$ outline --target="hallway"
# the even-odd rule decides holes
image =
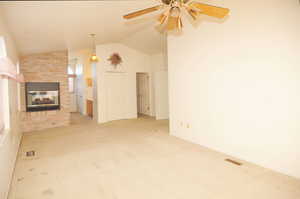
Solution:
[[[224,161],[228,156],[207,149],[168,135],[168,120],[158,121],[150,118],[116,121],[100,125],[89,119],[78,115],[72,115],[72,125],[68,127],[62,127],[25,134],[19,152],[10,194],[10,199],[121,199],[223,199],[265,199],[269,198],[276,199],[300,199],[300,182],[293,178],[285,176],[263,168],[244,162],[241,167]],[[35,150],[35,157],[26,157],[26,152]]]

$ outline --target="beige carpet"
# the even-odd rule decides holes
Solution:
[[[154,199],[300,199],[300,181],[245,162],[240,166],[224,161],[227,156],[187,142],[168,135],[168,121],[156,121],[150,118],[142,118],[135,120],[116,121],[102,125],[97,124],[91,120],[77,115],[73,115],[73,121],[71,126],[46,130],[25,135],[20,149],[9,199]],[[33,150],[37,151],[35,157],[26,157],[25,152]]]

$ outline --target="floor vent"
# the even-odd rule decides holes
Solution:
[[[26,151],[26,156],[29,157],[35,156],[35,151],[28,151],[27,153]]]
[[[229,162],[236,165],[241,166],[243,164],[236,161],[229,159],[225,159],[225,161]]]

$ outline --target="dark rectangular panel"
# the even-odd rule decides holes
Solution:
[[[27,82],[26,85],[27,91],[55,91],[59,90],[59,83],[57,82]]]

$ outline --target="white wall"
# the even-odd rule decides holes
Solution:
[[[100,45],[97,46],[97,55],[100,59],[95,68],[97,75],[97,91],[93,93],[97,93],[97,97],[98,106],[97,111],[93,111],[98,113],[98,122],[102,123],[116,119],[120,119],[137,118],[136,73],[141,72],[148,73],[150,85],[149,93],[150,99],[150,115],[159,119],[168,119],[168,96],[166,91],[168,87],[167,78],[167,64],[165,46],[162,53],[152,54],[150,55],[134,49],[120,43]],[[123,60],[123,61],[116,73],[112,73],[113,68],[107,60],[111,54],[116,52],[119,53]],[[113,104],[119,104],[119,99],[121,99],[123,108]],[[156,113],[156,104],[158,104],[159,111]],[[114,81],[119,82],[118,85],[113,85]],[[113,92],[112,89],[116,91],[120,90],[120,92]],[[156,88],[161,82],[161,85]],[[116,80],[112,80],[113,77]],[[124,94],[123,91],[127,91]],[[116,97],[112,97],[113,94]],[[114,110],[108,110],[109,108]]]
[[[106,99],[106,117],[107,121],[110,121],[131,118],[136,118],[136,106],[135,87],[134,74],[124,73],[106,73],[104,77],[106,85],[105,89]]]
[[[93,95],[93,120],[98,121],[98,89],[100,85],[98,85],[98,80],[97,76],[98,68],[96,63],[93,63],[91,64],[92,68],[92,76],[93,84],[92,82],[93,86],[92,87],[93,91],[92,89]]]
[[[98,122],[101,123],[109,121],[113,119],[120,119],[137,118],[137,112],[136,79],[136,72],[145,72],[149,73],[151,79],[151,71],[150,56],[136,50],[130,48],[122,44],[115,43],[113,44],[97,45],[97,55],[100,59],[96,66],[97,80],[97,92]],[[115,53],[119,53],[123,60],[122,64],[119,67],[118,73],[112,73],[113,69],[108,60],[111,54]],[[119,94],[110,90],[120,90]],[[150,103],[150,109],[152,110],[153,106]],[[117,104],[122,103],[122,108]],[[152,96],[151,89],[150,90],[150,97]],[[108,108],[113,109],[115,110],[108,110]],[[114,103],[117,106],[113,106]],[[114,82],[113,77],[115,80]],[[110,115],[113,114],[114,116]]]
[[[152,75],[153,79],[152,84],[153,82],[152,90],[153,94],[151,99],[152,103],[155,107],[153,110],[152,115],[157,119],[168,119],[169,117],[169,109],[168,88],[168,71],[167,58],[167,54],[165,50],[165,48],[163,48],[161,53],[156,54],[152,55],[151,56]]]
[[[10,125],[11,129],[3,139],[1,139],[0,146],[0,198],[6,199],[8,193],[14,167],[17,153],[18,151],[19,145],[22,135],[19,129],[19,122],[18,99],[18,95],[17,84],[15,81],[9,80],[9,84],[10,116]],[[16,64],[18,61],[18,55],[15,46],[14,42],[7,28],[2,20],[2,18],[0,15],[0,36],[3,36],[5,39],[7,50],[7,56]]]
[[[168,72],[166,71],[158,71],[160,72],[155,72],[155,108],[156,106],[155,112],[155,116],[157,120],[164,119],[168,119],[169,117],[169,107],[168,88]]]
[[[300,65],[299,53],[300,49],[300,8],[298,0],[266,0],[262,2],[258,0],[248,1],[226,0],[222,1],[210,1],[210,3],[229,8],[231,9],[231,15],[224,24],[203,20],[197,28],[191,27],[190,22],[185,23],[184,33],[181,37],[169,36],[168,40],[170,103],[171,134],[214,149],[283,173],[300,178]]]

